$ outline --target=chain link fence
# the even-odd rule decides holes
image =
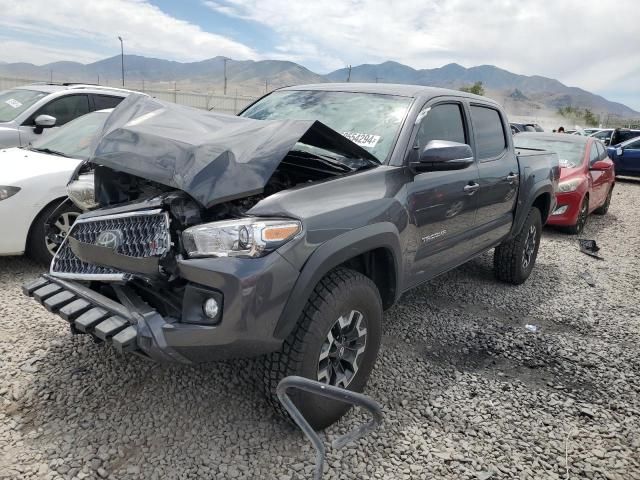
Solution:
[[[146,88],[142,86],[138,88],[126,86],[127,89],[142,92],[160,100],[171,102],[191,107],[216,111],[224,113],[235,114],[257,99],[255,96],[239,95],[237,93],[232,95],[225,95],[202,92],[188,91],[179,90],[178,88],[170,89]],[[22,78],[0,77],[0,91],[16,87],[30,84],[47,82],[46,80]]]

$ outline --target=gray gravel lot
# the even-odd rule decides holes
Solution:
[[[546,229],[535,270],[526,284],[516,287],[496,283],[491,272],[492,257],[490,253],[405,295],[399,304],[385,314],[383,347],[367,392],[385,406],[385,427],[356,444],[328,454],[327,478],[575,479],[640,479],[640,205],[640,182],[618,182],[608,216],[591,216],[583,237],[596,239],[606,260],[601,262],[578,252],[576,237]],[[63,321],[20,293],[21,284],[37,275],[42,269],[24,258],[0,258],[0,478],[53,478],[174,479],[236,478],[285,479],[311,478],[313,451],[301,433],[273,415],[252,377],[255,363],[248,360],[187,367],[154,365],[136,357],[119,355],[83,336],[71,336]],[[366,417],[354,411],[326,432],[329,441]],[[590,288],[579,273],[587,271],[597,285]]]

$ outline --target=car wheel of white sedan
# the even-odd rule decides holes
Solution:
[[[74,222],[81,212],[73,205],[68,203],[63,207],[59,209],[59,203],[54,202],[42,210],[33,222],[30,230],[27,248],[27,254],[36,261],[43,264],[49,264],[62,241],[68,234]],[[47,235],[47,230],[45,225],[53,213],[57,215],[56,219],[50,222],[54,231]]]

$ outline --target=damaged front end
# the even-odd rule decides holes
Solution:
[[[108,119],[90,161],[79,168],[70,187],[70,198],[85,208],[95,208],[80,216],[56,253],[48,274],[25,288],[25,292],[70,322],[73,332],[93,334],[99,340],[112,342],[119,350],[139,352],[160,361],[194,362],[267,353],[279,348],[283,339],[273,337],[274,329],[298,273],[277,251],[280,246],[304,235],[302,219],[251,216],[251,209],[265,198],[279,192],[374,167],[379,163],[368,152],[317,121],[260,121],[195,110],[134,95],[123,102]]]

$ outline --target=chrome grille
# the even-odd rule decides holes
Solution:
[[[116,253],[127,256],[140,258],[163,255],[170,249],[170,240],[168,224],[168,214],[159,210],[147,211],[87,218],[78,218],[68,234],[80,242],[99,245],[99,237],[101,233],[109,231],[118,233],[119,245],[113,249]],[[72,251],[66,238],[61,245],[52,262],[50,272],[54,275],[60,277],[83,279],[106,279],[117,280],[123,277],[123,272],[113,268],[91,264],[81,261]]]

